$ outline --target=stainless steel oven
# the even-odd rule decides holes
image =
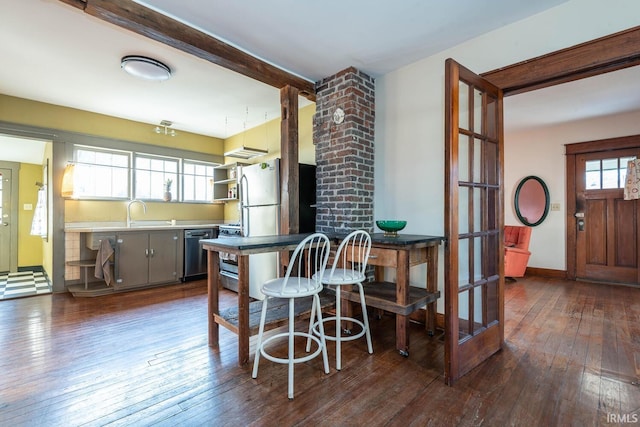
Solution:
[[[237,292],[238,270],[237,256],[233,254],[222,252],[219,253],[220,273],[220,277],[222,286]],[[240,223],[230,224],[221,225],[219,228],[218,238],[224,238],[241,237],[242,233]]]

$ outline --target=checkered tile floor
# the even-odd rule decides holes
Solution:
[[[31,271],[22,271],[17,273],[0,272],[0,300],[5,299],[17,298],[36,295],[51,293],[51,286],[49,280],[43,272]]]

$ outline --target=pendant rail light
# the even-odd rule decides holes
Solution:
[[[121,68],[131,75],[142,79],[154,81],[163,81],[168,80],[171,76],[171,69],[163,63],[154,59],[137,55],[130,55],[122,58],[121,61]]]
[[[174,137],[176,135],[176,131],[174,129],[170,129],[168,128],[174,124],[170,121],[166,120],[162,120],[160,124],[161,125],[154,128],[154,132],[158,134],[162,134]]]

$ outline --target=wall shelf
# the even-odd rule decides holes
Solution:
[[[237,201],[239,193],[238,188],[240,174],[242,166],[247,166],[250,164],[235,162],[216,167],[214,168],[213,187],[213,202],[228,202]]]

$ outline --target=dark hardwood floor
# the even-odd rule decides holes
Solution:
[[[449,388],[443,381],[444,350],[441,333],[429,338],[421,325],[412,324],[410,356],[404,359],[394,348],[394,318],[371,319],[374,355],[368,355],[364,339],[343,345],[343,371],[335,371],[334,344],[329,342],[330,374],[324,375],[320,358],[295,366],[295,400],[288,401],[286,367],[262,359],[258,379],[251,379],[251,365],[237,367],[236,336],[221,327],[221,349],[217,353],[207,346],[207,322],[206,283],[200,282],[95,298],[75,298],[68,294],[47,295],[0,302],[0,426],[162,425],[173,426],[319,425],[324,426],[426,426],[505,426],[566,426],[615,425],[625,421],[640,425],[640,288],[534,278],[506,284],[506,320],[504,349]],[[234,295],[224,290],[221,305],[234,304]],[[251,352],[253,356],[256,337],[251,338]]]

